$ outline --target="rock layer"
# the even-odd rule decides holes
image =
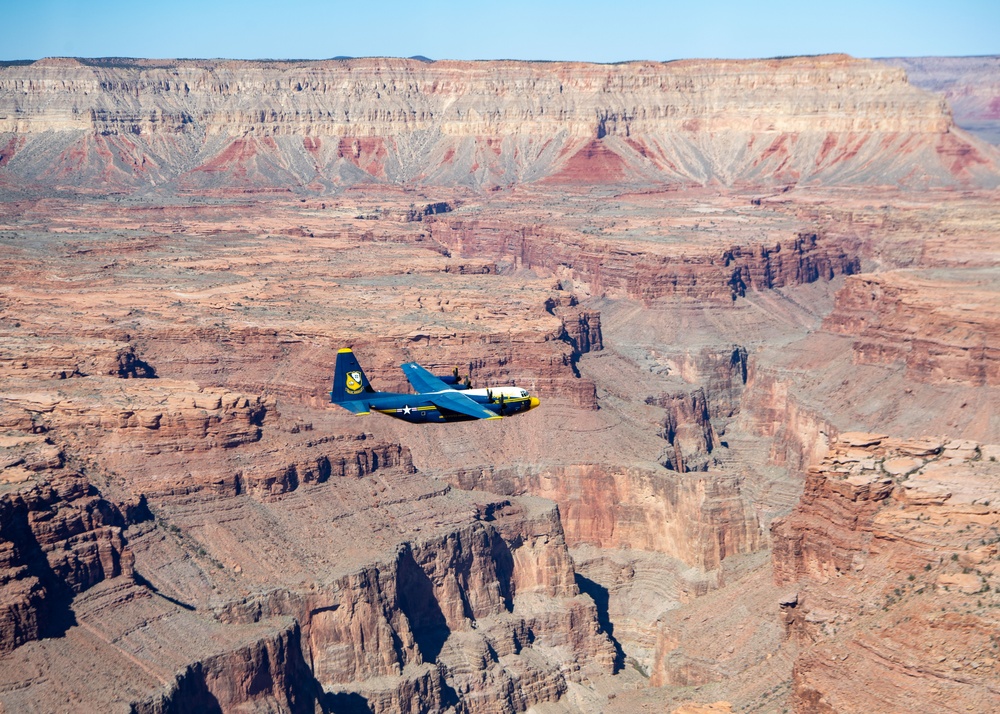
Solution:
[[[992,271],[964,271],[931,270],[927,271],[896,271],[874,275],[853,276],[846,281],[833,312],[824,323],[824,327],[833,332],[855,336],[853,355],[856,362],[868,364],[903,363],[911,379],[932,383],[958,382],[974,386],[1000,386],[1000,298]]]
[[[801,644],[794,670],[792,701],[798,711],[850,712],[937,708],[978,710],[991,708],[997,700],[996,644],[990,634],[997,628],[995,583],[1000,469],[995,460],[1000,447],[948,439],[892,439],[880,434],[843,433],[823,462],[810,469],[801,503],[789,517],[772,525],[775,581],[799,592],[782,600],[783,619],[789,635]],[[842,676],[846,666],[853,676]]]
[[[839,275],[850,275],[860,271],[860,261],[847,241],[825,241],[817,234],[802,234],[773,243],[720,246],[715,250],[701,246],[675,246],[668,240],[637,246],[626,241],[610,239],[598,240],[582,235],[571,235],[540,226],[513,229],[508,222],[485,223],[443,219],[430,224],[430,233],[433,238],[464,257],[487,257],[494,260],[509,260],[519,267],[548,269],[560,277],[583,285],[589,293],[651,301],[665,296],[703,300],[732,300],[746,296],[748,290],[764,290],[831,279]]]
[[[305,711],[364,703],[372,712],[425,711],[459,704],[467,711],[520,710],[560,698],[580,672],[611,672],[615,652],[598,622],[594,602],[578,591],[557,511],[548,501],[459,493],[414,471],[407,450],[360,433],[317,433],[312,424],[284,417],[265,399],[179,381],[79,377],[41,382],[36,393],[5,393],[0,408],[5,424],[27,428],[3,436],[2,550],[4,557],[0,646],[6,654],[0,701],[15,709],[39,662],[59,662],[59,684],[32,683],[32,697],[39,702],[56,702],[64,686],[77,689],[81,707],[96,708],[113,700],[140,712],[198,708]],[[116,667],[90,676],[88,663],[65,658],[86,647]],[[105,492],[123,500],[119,507],[63,462],[69,459],[97,480]],[[38,640],[50,634],[63,634],[61,641]]]
[[[908,85],[902,70],[840,55],[763,61],[694,61],[609,65],[509,62],[427,62],[388,59],[294,62],[107,60],[48,60],[0,68],[0,168],[11,179],[50,185],[80,184],[90,179],[124,190],[170,182],[179,190],[325,190],[370,181],[477,186],[509,185],[546,178],[556,183],[657,182],[748,184],[903,182],[916,184],[993,183],[997,158],[990,148],[955,130],[943,101]]]
[[[558,504],[567,539],[571,545],[588,544],[610,549],[631,548],[666,554],[694,566],[708,570],[716,569],[727,556],[755,551],[760,545],[759,526],[740,494],[739,479],[728,474],[680,474],[660,468],[620,467],[585,464],[534,470],[510,471],[499,470],[460,471],[448,478],[463,488],[484,489],[500,493],[530,493],[552,499]]]

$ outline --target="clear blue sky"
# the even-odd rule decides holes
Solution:
[[[0,59],[35,59],[47,56],[287,58],[317,59],[338,56],[426,56],[436,59],[525,59],[612,62],[632,59],[741,58],[844,52],[860,57],[1000,54],[1000,0],[692,0],[659,2],[635,0],[504,0],[488,3],[445,0],[374,1],[310,0],[90,0],[0,0]]]

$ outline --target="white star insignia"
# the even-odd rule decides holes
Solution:
[[[409,415],[411,410],[410,411],[410,407],[408,405],[404,405],[403,412],[405,415]]]

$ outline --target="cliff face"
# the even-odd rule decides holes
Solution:
[[[127,520],[116,505],[104,499],[84,476],[64,466],[64,454],[44,436],[5,431],[0,437],[0,602],[0,652],[7,652],[26,642],[62,634],[74,621],[70,607],[73,596],[108,578],[132,574],[132,555],[121,532]],[[145,507],[136,504],[139,514]]]
[[[759,524],[740,494],[739,479],[729,474],[685,474],[659,469],[634,467],[618,468],[608,465],[568,465],[530,472],[497,470],[459,471],[448,478],[463,488],[484,489],[500,493],[529,493],[551,499],[558,504],[567,539],[571,545],[587,544],[610,549],[629,548],[665,554],[693,566],[707,570],[717,569],[726,556],[752,552],[760,546]]]
[[[36,392],[6,392],[0,400],[0,420],[4,425],[0,502],[0,649],[6,657],[0,682],[0,702],[16,710],[40,661],[60,671],[59,683],[31,685],[34,702],[57,702],[67,690],[86,708],[113,700],[145,713],[205,709],[271,711],[337,710],[362,703],[373,712],[423,712],[460,705],[469,712],[516,711],[561,698],[572,680],[612,670],[615,654],[590,598],[579,593],[556,507],[537,499],[454,493],[446,485],[415,472],[406,449],[345,428],[350,416],[320,426],[281,415],[269,399],[167,379],[141,380],[59,375],[34,383]],[[83,650],[115,665],[93,672]],[[89,478],[67,467],[69,460]]]
[[[849,278],[838,296],[834,311],[824,322],[824,327],[833,332],[855,336],[853,355],[856,362],[867,364],[904,364],[908,375],[914,380],[932,383],[956,383],[974,386],[1000,386],[1000,349],[996,338],[1000,333],[1000,300],[993,271],[925,270],[921,271],[897,271]]]
[[[1000,448],[968,441],[933,439],[891,439],[879,434],[843,433],[824,460],[810,469],[802,499],[791,515],[772,524],[775,582],[791,591],[781,599],[782,617],[787,632],[801,648],[793,672],[792,703],[802,712],[850,712],[937,708],[989,709],[997,699],[995,645],[990,634],[996,630],[996,569],[997,494]],[[853,676],[844,678],[843,667],[849,667]]]
[[[425,62],[385,59],[303,62],[48,60],[0,69],[0,162],[7,177],[50,185],[79,186],[98,178],[108,188],[128,189],[170,182],[179,190],[298,188],[321,191],[365,181],[479,186],[510,185],[544,178],[554,182],[815,183],[851,184],[872,180],[921,184],[995,183],[996,157],[988,147],[955,132],[943,101],[908,85],[901,69],[842,56],[762,61],[694,61],[613,65],[507,62]]]
[[[831,279],[838,275],[849,275],[860,271],[860,261],[849,241],[825,241],[815,234],[802,234],[768,244],[733,245],[714,247],[699,245],[637,244],[622,240],[600,240],[581,235],[573,235],[541,226],[522,228],[512,227],[509,221],[487,222],[437,219],[429,227],[431,237],[460,255],[512,261],[517,267],[544,268],[563,278],[583,285],[589,293],[645,300],[667,297],[722,301],[745,297],[748,290],[764,290]]]

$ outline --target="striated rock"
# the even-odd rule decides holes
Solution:
[[[307,663],[302,659],[298,627],[293,625],[270,636],[190,664],[174,676],[176,681],[163,692],[130,705],[133,711],[150,713],[217,708],[222,711],[241,709],[265,710],[270,709],[292,712],[313,712],[316,695]]]
[[[810,472],[802,502],[790,516],[773,524],[775,581],[784,584],[798,583],[799,593],[795,607],[783,607],[782,620],[800,650],[793,671],[792,705],[803,711],[867,711],[933,707],[978,710],[995,701],[996,668],[987,633],[995,629],[997,596],[990,582],[998,573],[987,566],[1000,512],[992,505],[1000,493],[1000,470],[995,464],[935,456],[914,476],[898,485],[839,473],[833,456],[850,444],[835,444],[831,456]],[[912,450],[914,441],[886,439],[866,447],[872,461],[884,466],[900,458],[893,456],[901,449]],[[934,498],[914,497],[911,486],[945,489]],[[845,662],[853,674],[843,677]]]
[[[220,446],[226,448],[258,440],[268,407],[260,397],[251,399],[225,389],[202,389],[193,384],[157,380],[153,382],[129,382],[113,391],[104,389],[99,377],[80,380],[74,392],[57,391],[22,394],[8,393],[0,397],[0,409],[16,413],[20,410],[36,415],[35,420],[47,429],[58,428],[78,434],[87,431],[114,434],[134,448],[148,454],[170,451],[195,451],[211,449]]]
[[[62,470],[60,462],[51,469],[37,469],[34,478],[13,488],[6,485],[0,496],[0,652],[7,652],[29,641],[61,634],[73,619],[70,609],[70,598],[107,578],[132,574],[132,557],[122,533],[125,520],[115,505],[103,499],[82,475]]]
[[[714,246],[676,246],[669,243],[637,246],[619,239],[596,240],[585,235],[575,235],[541,226],[512,229],[508,223],[490,223],[443,219],[430,225],[431,235],[450,250],[463,256],[512,260],[521,267],[543,267],[586,285],[588,293],[651,300],[668,296],[707,300],[732,300],[746,296],[748,290],[762,290],[829,279],[842,274],[849,275],[860,271],[860,261],[840,244],[829,244],[816,234],[801,234],[769,244]]]
[[[0,374],[12,379],[64,379],[89,375],[101,376],[108,375],[123,378],[148,378],[156,376],[155,369],[136,354],[134,345],[102,339],[80,340],[64,339],[50,342],[33,338],[8,335],[0,348]]]
[[[914,380],[938,384],[957,382],[976,386],[1000,384],[1000,354],[995,345],[1000,323],[1000,295],[996,290],[996,283],[987,272],[972,276],[942,271],[895,271],[876,275],[862,275],[849,277],[838,296],[834,311],[824,322],[824,328],[837,333],[855,336],[853,354],[856,362],[868,364],[903,363]]]
[[[667,413],[664,423],[663,437],[673,449],[673,456],[666,459],[663,464],[667,468],[681,472],[708,470],[709,456],[719,443],[712,426],[708,401],[703,388],[688,394],[663,395],[647,398],[646,403],[666,409]]]
[[[309,62],[149,60],[51,60],[5,66],[0,74],[0,134],[4,173],[19,180],[48,185],[79,185],[100,177],[104,187],[132,188],[170,182],[182,190],[288,190],[289,186],[323,191],[360,182],[421,183],[486,187],[547,178],[553,184],[627,181],[740,184],[910,182],[995,184],[996,158],[989,147],[957,131],[942,99],[909,86],[902,69],[834,54],[821,57],[747,61],[709,60],[608,65],[513,62],[425,62],[384,58]],[[58,156],[54,165],[38,156]]]
[[[554,467],[541,470],[457,472],[450,477],[458,486],[512,494],[526,492],[554,500],[559,505],[561,518],[570,545],[586,543],[605,548],[632,548],[668,554],[694,566],[710,570],[717,567],[726,556],[755,551],[760,545],[759,525],[740,496],[738,479],[728,474],[714,473],[693,475],[638,467],[617,468],[594,464]]]

